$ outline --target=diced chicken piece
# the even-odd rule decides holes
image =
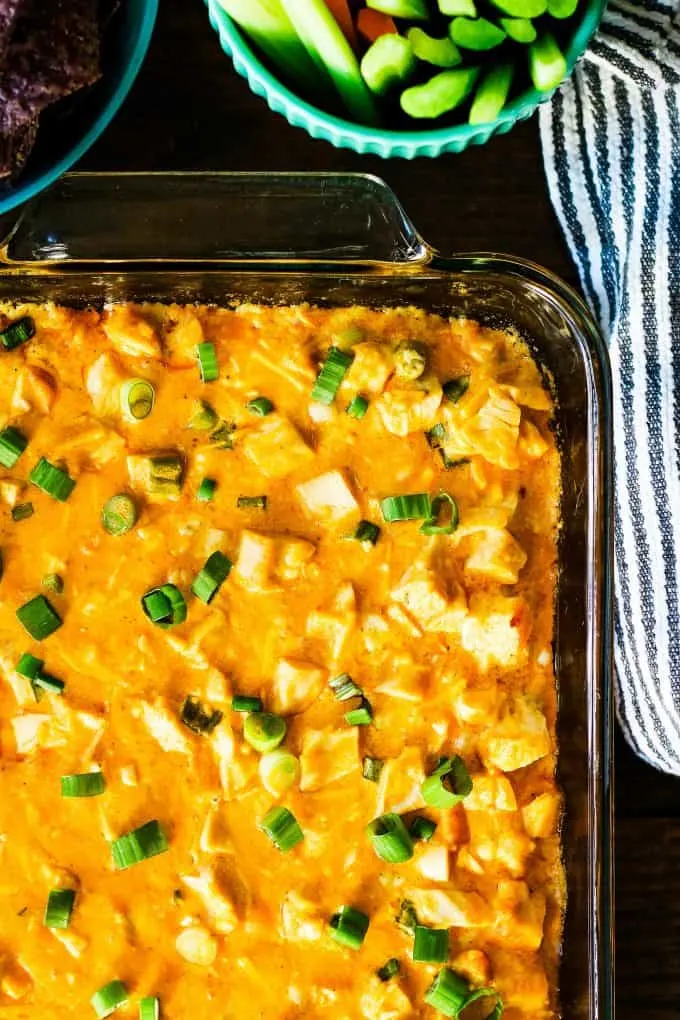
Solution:
[[[499,949],[494,952],[494,983],[506,1008],[513,1011],[517,1010],[524,1016],[540,1017],[549,1015],[549,1001],[550,997],[548,980],[540,958]]]
[[[314,639],[322,644],[329,666],[336,664],[346,648],[348,641],[356,626],[356,605],[353,589],[351,585],[352,598],[345,608],[336,613],[317,610],[311,612],[307,618],[306,627],[307,636]]]
[[[201,832],[199,845],[201,852],[209,854],[219,854],[229,851],[232,846],[222,805],[216,803],[208,811]]]
[[[290,536],[282,536],[277,541],[277,553],[275,571],[276,576],[282,581],[295,579],[301,575],[306,565],[312,560],[316,553],[316,546],[311,542],[301,538]]]
[[[499,690],[495,687],[476,688],[466,687],[456,693],[453,703],[453,708],[459,722],[464,725],[479,726],[488,725],[496,718],[499,705]]]
[[[442,387],[437,377],[429,373],[409,385],[400,381],[389,387],[375,404],[386,430],[397,436],[403,437],[416,432],[428,431],[434,424],[443,396]]]
[[[274,562],[275,540],[272,536],[245,530],[241,533],[240,543],[236,563],[234,569],[234,575],[244,586],[251,590],[261,590],[268,587]]]
[[[552,405],[550,396],[546,390],[541,385],[523,384],[518,385],[503,385],[498,388],[505,391],[515,403],[535,410],[546,411],[552,410]]]
[[[362,616],[361,631],[365,647],[367,652],[373,653],[383,649],[390,639],[391,635],[390,625],[382,616],[376,613],[369,613]]]
[[[483,864],[472,854],[467,846],[463,846],[459,851],[456,858],[456,867],[477,876],[482,876],[485,870]]]
[[[275,479],[286,477],[314,460],[314,454],[295,427],[286,417],[273,413],[264,418],[259,426],[246,434],[242,441],[242,448],[245,455],[266,477]]]
[[[180,932],[175,941],[175,946],[179,955],[188,962],[200,966],[210,967],[216,960],[218,945],[216,938],[205,928],[197,925],[193,925]]]
[[[473,788],[471,793],[465,798],[464,807],[466,811],[484,812],[488,811],[511,812],[517,811],[517,800],[510,780],[505,775],[485,774],[478,774],[473,777]]]
[[[296,488],[296,493],[307,514],[311,517],[327,523],[338,523],[359,512],[359,506],[342,472],[337,469],[300,484]]]
[[[520,431],[519,448],[522,453],[532,460],[540,459],[549,450],[549,444],[543,436],[537,426],[527,420],[523,420],[521,426]]]
[[[433,882],[448,882],[450,875],[450,859],[448,847],[441,845],[434,845],[427,843],[416,851],[415,867],[423,877]]]
[[[486,927],[493,922],[494,913],[492,909],[479,893],[456,890],[445,891],[437,890],[414,890],[408,896],[415,908],[419,922],[438,927],[447,927],[470,928]]]
[[[393,654],[388,663],[386,670],[387,678],[377,688],[378,692],[397,699],[413,703],[418,703],[422,701],[427,693],[429,678],[428,670],[424,663],[416,662],[410,654]]]
[[[64,947],[71,956],[75,959],[79,959],[89,946],[89,940],[70,929],[66,930],[58,929],[51,929],[52,934]]]
[[[487,766],[506,772],[511,772],[529,765],[551,752],[551,741],[545,717],[540,708],[526,697],[520,697],[507,708],[501,719],[484,734],[480,748],[483,760]]]
[[[465,572],[477,574],[504,584],[514,584],[518,581],[519,573],[526,563],[527,555],[515,538],[504,528],[489,528],[476,534],[472,540],[474,549],[465,561]]]
[[[354,345],[352,349],[354,359],[343,382],[343,392],[353,395],[357,393],[370,394],[379,394],[384,390],[393,368],[392,350],[386,345],[368,341]]]
[[[467,979],[470,984],[475,987],[487,987],[491,979],[491,965],[488,957],[483,951],[472,949],[458,953],[451,962],[451,966],[454,971]]]
[[[145,701],[139,701],[132,706],[132,714],[140,718],[142,722],[154,740],[166,751],[190,755],[192,751],[192,744],[188,736],[182,727],[176,714],[172,713],[163,700],[159,698],[153,704]]]
[[[182,882],[195,893],[201,902],[207,914],[210,924],[214,931],[220,934],[229,934],[238,926],[238,916],[233,903],[227,896],[218,883],[212,868],[205,868],[196,876],[182,876]]]
[[[386,761],[381,773],[378,785],[376,805],[376,815],[381,815],[386,812],[402,813],[420,808],[424,803],[421,792],[421,786],[425,779],[425,772],[422,753],[418,747],[409,746],[396,758]]]
[[[169,361],[172,366],[178,368],[196,367],[196,347],[204,341],[204,332],[200,321],[194,312],[189,308],[182,308],[175,306],[171,309],[172,325],[165,332],[165,345]]]
[[[284,938],[290,941],[298,941],[311,942],[320,940],[324,934],[326,920],[313,903],[294,891],[289,891],[285,895],[281,905],[281,933]]]
[[[560,814],[560,797],[556,794],[549,791],[539,795],[522,808],[522,815],[525,831],[532,838],[546,838],[556,833]]]
[[[218,767],[221,784],[225,793],[231,795],[234,791],[232,768],[235,756],[235,743],[232,732],[223,719],[221,724],[212,732],[210,739],[210,745]]]
[[[525,881],[507,881],[498,882],[498,890],[493,904],[495,917],[487,937],[508,948],[519,950],[535,951],[539,949],[543,940],[543,932],[546,910],[546,899],[544,894],[540,892],[531,893]]]
[[[469,811],[466,803],[466,815],[470,833],[469,852],[478,860],[486,865],[492,864],[504,866],[514,877],[522,877],[525,871],[527,858],[535,846],[525,833],[518,813],[487,811]]]
[[[385,983],[375,979],[370,982],[369,988],[362,996],[360,1000],[360,1008],[362,1017],[366,1020],[410,1020],[416,1015],[410,999],[398,984],[393,981]]]
[[[31,684],[29,679],[16,672],[14,660],[3,657],[0,661],[0,665],[1,675],[11,689],[18,706],[24,708],[35,705],[35,698]]]
[[[358,728],[348,727],[341,730],[326,729],[306,731],[303,738],[302,750],[300,758],[301,772],[300,788],[303,792],[316,790],[356,772],[359,767],[359,759]]]
[[[308,413],[311,421],[317,424],[325,424],[335,419],[338,413],[337,408],[333,405],[326,405],[317,401],[311,401],[308,407]]]
[[[510,669],[524,665],[528,657],[528,639],[530,624],[528,608],[523,598],[500,595],[475,594],[470,599],[470,612],[461,625],[461,640],[463,648],[475,657],[480,667],[484,671],[495,665]]]
[[[102,354],[88,369],[85,378],[86,389],[92,401],[94,411],[101,416],[120,416],[120,391],[121,387],[128,377],[125,371],[115,357],[109,354]]]
[[[102,327],[112,346],[121,353],[134,357],[160,359],[162,355],[161,344],[155,329],[151,323],[138,311],[126,305],[115,305],[106,312],[102,320]]]
[[[40,367],[34,366],[26,366],[20,375],[15,392],[14,398],[20,406],[22,413],[32,408],[43,414],[48,414],[52,407],[56,396],[56,384],[52,375]]]
[[[326,675],[324,670],[310,663],[297,660],[281,659],[277,665],[272,680],[272,712],[285,715],[304,712],[317,698],[323,688]]]
[[[402,604],[407,611],[426,631],[451,633],[460,631],[467,612],[465,595],[461,587],[451,580],[448,586],[434,568],[421,561],[417,561],[410,566],[391,593],[392,599]]]
[[[517,447],[521,417],[521,411],[517,404],[499,387],[490,385],[486,401],[480,409],[474,422],[475,432],[475,446],[479,453],[489,461],[501,467],[512,470],[518,466]]]
[[[16,747],[16,753],[20,756],[28,756],[41,747],[53,746],[50,739],[51,719],[50,715],[34,713],[16,716],[11,721]]]
[[[136,787],[139,782],[139,774],[136,765],[132,763],[120,767],[120,779],[123,785],[130,787]]]

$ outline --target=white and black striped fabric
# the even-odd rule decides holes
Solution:
[[[578,268],[585,293],[609,341],[614,383],[615,508],[615,651],[617,710],[622,729],[633,748],[653,765],[666,772],[680,774],[680,0],[611,0],[596,38],[570,80],[539,113],[543,154],[552,200]]]

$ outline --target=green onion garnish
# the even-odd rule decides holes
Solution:
[[[424,842],[429,842],[433,836],[437,828],[437,823],[426,817],[422,816],[416,816],[411,822],[409,829],[410,834],[413,840],[418,840]]]
[[[44,662],[28,653],[24,653],[15,667],[17,672],[30,680],[36,701],[40,700],[43,690],[56,694],[62,694],[66,685],[63,681],[43,672]]]
[[[234,447],[234,442],[233,435],[236,429],[234,424],[222,421],[210,435],[209,440],[210,444],[220,449],[232,450]]]
[[[486,1020],[499,1020],[503,1010],[502,1003],[495,989],[491,988],[483,988],[472,990],[466,980],[447,967],[440,970],[424,997],[426,1003],[447,1017],[457,1020],[461,1014],[474,1002],[484,998],[494,997],[497,1001],[495,1009]]]
[[[212,710],[205,708],[196,696],[190,695],[185,698],[180,715],[182,723],[194,732],[205,735],[211,733],[222,720],[224,714],[218,710]]]
[[[413,936],[418,922],[418,920],[414,905],[410,900],[403,900],[400,905],[399,911],[395,919],[398,926],[407,934]]]
[[[81,798],[98,796],[104,793],[106,788],[106,781],[101,770],[88,773],[64,775],[61,778],[61,795],[65,798]]]
[[[33,319],[29,316],[25,316],[12,323],[0,332],[0,342],[6,351],[10,351],[31,339],[35,335],[36,329]]]
[[[433,773],[422,783],[421,790],[423,798],[428,805],[439,808],[449,808],[454,806],[466,797],[472,791],[473,785],[472,780],[465,764],[459,756],[444,759]]]
[[[304,840],[304,835],[294,815],[286,808],[277,806],[272,808],[262,820],[258,826],[281,852],[287,853]]]
[[[262,417],[269,415],[274,410],[274,405],[272,401],[265,397],[260,396],[248,402],[247,408],[250,412]]]
[[[325,361],[318,375],[312,390],[312,400],[328,405],[332,403],[347,371],[353,360],[353,355],[342,350],[332,345],[329,350]]]
[[[40,673],[44,665],[44,661],[39,659],[28,653],[23,653],[16,666],[16,672],[25,677],[34,680]]]
[[[11,517],[14,522],[19,522],[31,518],[35,512],[33,504],[30,502],[25,502],[27,503],[18,504],[13,507],[11,511]]]
[[[215,479],[206,477],[201,482],[197,491],[197,500],[204,502],[210,502],[213,500],[217,487],[217,483]]]
[[[170,498],[179,496],[183,479],[183,462],[179,455],[173,454],[149,457],[149,475],[148,484],[150,495],[164,495]]]
[[[429,536],[439,534],[452,534],[458,526],[459,520],[459,512],[457,502],[446,492],[440,492],[431,502],[431,516],[421,525],[420,532]],[[447,516],[439,516],[443,508]]]
[[[369,916],[351,906],[343,905],[330,919],[331,936],[337,942],[354,950],[358,950],[364,941],[370,922]]]
[[[25,436],[15,428],[9,426],[0,431],[0,466],[6,469],[12,469],[15,465],[25,450],[28,442]]]
[[[202,382],[209,382],[217,380],[219,376],[219,367],[215,345],[211,342],[205,342],[197,345],[197,354]]]
[[[60,574],[55,573],[51,573],[44,576],[41,581],[41,585],[49,592],[55,594],[62,594],[64,590],[64,581]]]
[[[267,495],[262,495],[260,496],[239,496],[237,499],[237,508],[242,509],[251,509],[266,510],[267,506]]]
[[[43,922],[44,926],[48,928],[66,929],[69,925],[76,894],[73,889],[54,889],[49,892]]]
[[[102,525],[107,533],[113,536],[120,536],[129,532],[137,522],[138,516],[137,507],[133,498],[125,493],[120,493],[111,497],[104,505],[101,516]]]
[[[139,1008],[139,1020],[160,1020],[160,1001],[158,997],[146,997],[140,1001]]]
[[[113,841],[111,847],[114,864],[117,869],[122,870],[167,851],[169,846],[165,833],[157,820],[152,820]]]
[[[143,596],[141,601],[145,615],[156,625],[163,629],[182,623],[186,619],[187,611],[185,599],[175,584],[167,583],[159,587],[152,589]]]
[[[389,863],[402,863],[412,858],[414,852],[411,837],[401,817],[395,813],[387,813],[373,820],[367,827],[367,832],[370,837],[377,856]]]
[[[344,701],[349,700],[355,697],[363,697],[363,691],[357,686],[348,673],[343,673],[330,681],[329,685],[333,691],[337,701]]]
[[[198,431],[209,431],[215,428],[218,423],[218,416],[214,409],[205,401],[201,400],[194,403],[188,425],[190,429]]]
[[[427,519],[432,516],[430,495],[423,493],[387,497],[380,502],[384,520],[389,523],[401,521],[420,519]]]
[[[120,1007],[127,1004],[129,998],[126,986],[119,980],[113,980],[98,990],[91,998],[90,1002],[99,1020],[108,1017]]]
[[[357,419],[362,419],[365,415],[368,409],[369,403],[367,399],[360,395],[356,395],[346,407],[346,413],[351,417]]]
[[[38,595],[22,606],[16,612],[17,617],[32,638],[38,641],[44,640],[62,626],[62,619],[45,596]]]
[[[191,591],[197,598],[206,604],[210,603],[231,571],[232,563],[223,553],[216,551],[210,555],[191,585]]]
[[[32,483],[52,497],[61,502],[68,500],[76,484],[66,471],[50,463],[46,458],[42,457],[30,473],[29,478]]]
[[[385,764],[383,760],[365,755],[362,762],[362,775],[366,780],[377,783],[379,779]]]
[[[376,975],[381,982],[386,983],[400,973],[400,962],[395,958],[391,958],[386,961],[386,963],[376,971]]]
[[[448,961],[450,949],[448,929],[434,929],[417,924],[415,931],[412,957],[414,962],[441,963]]]
[[[470,382],[470,375],[463,375],[445,382],[442,388],[444,396],[449,402],[455,403],[459,401],[469,388]]]
[[[39,700],[38,691],[45,691],[59,695],[63,694],[65,687],[65,682],[49,674],[40,671],[36,677],[32,681],[33,690],[37,700]]]
[[[283,718],[267,712],[253,712],[244,719],[243,732],[244,739],[256,750],[263,753],[276,749],[282,743],[287,731],[287,724]]]
[[[148,418],[153,408],[155,400],[155,390],[153,385],[145,379],[134,378],[125,382],[121,389],[121,403],[123,411],[129,419],[136,421]]]
[[[262,712],[263,706],[262,699],[254,696],[234,695],[231,702],[231,710],[240,713],[249,712]]]
[[[441,447],[442,443],[446,441],[447,435],[446,427],[441,423],[437,423],[429,431],[425,433],[425,437],[430,447],[434,449]]]
[[[365,545],[369,544],[375,546],[378,540],[380,533],[380,527],[370,521],[362,520],[359,523],[352,537],[358,541]]]
[[[344,717],[348,724],[359,726],[368,725],[372,722],[373,718],[372,708],[369,702],[364,698],[359,706],[355,709],[350,710],[346,712]]]

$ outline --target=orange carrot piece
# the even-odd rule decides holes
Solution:
[[[359,12],[357,20],[357,28],[362,37],[366,40],[371,43],[383,35],[388,34],[397,34],[397,29],[394,20],[389,16],[379,11],[368,8],[362,8]]]
[[[343,33],[352,47],[356,51],[358,47],[358,41],[348,2],[348,0],[325,0],[326,5],[335,19]]]

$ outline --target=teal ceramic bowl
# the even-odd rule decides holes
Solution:
[[[387,158],[398,157],[410,159],[420,156],[436,157],[445,152],[461,152],[469,146],[484,144],[494,135],[507,133],[516,123],[529,117],[551,94],[529,90],[511,102],[494,122],[480,126],[460,125],[409,131],[370,128],[332,115],[302,99],[279,81],[259,58],[242,33],[216,0],[206,0],[212,26],[218,33],[223,50],[232,60],[236,71],[247,80],[252,91],[265,99],[272,110],[283,115],[291,125],[303,128],[314,138],[323,139],[337,147],[346,148],[362,154],[372,154]],[[587,0],[580,18],[574,17],[576,26],[565,53],[570,74],[597,30],[608,0]]]

